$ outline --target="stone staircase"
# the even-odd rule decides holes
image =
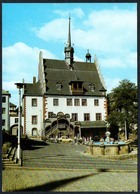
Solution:
[[[16,158],[17,152],[17,148],[12,146],[7,150],[8,151],[2,152],[2,163],[3,169],[8,168],[12,168],[21,166],[21,165],[17,160],[17,156]]]

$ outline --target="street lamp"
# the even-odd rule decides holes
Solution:
[[[23,88],[24,83],[15,83],[15,84],[19,90],[19,103],[18,118],[18,139],[17,154],[17,158],[19,162],[21,159],[21,148],[20,144],[21,134],[21,128],[20,130],[21,122],[21,107],[20,109],[21,105],[21,88]]]

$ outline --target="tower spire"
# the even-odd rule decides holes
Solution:
[[[70,14],[69,12],[69,22],[68,33],[68,37],[67,46],[70,47],[71,47],[71,29],[70,26],[71,28],[70,23],[71,21]]]
[[[73,58],[74,49],[71,45],[71,28],[70,23],[71,25],[71,18],[69,13],[69,18],[68,33],[68,37],[67,44],[64,50],[65,56],[65,60],[68,65],[69,65],[70,69],[72,68]]]

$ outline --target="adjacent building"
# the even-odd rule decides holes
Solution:
[[[43,57],[43,53],[41,51],[39,54],[38,79],[37,81],[35,76],[32,83],[24,83],[23,94],[23,112],[24,118],[23,133],[33,137],[42,136],[59,136],[66,135],[71,137],[78,136],[93,137],[98,135],[100,137],[104,136],[106,130],[107,106],[106,89],[97,64],[96,58],[92,61],[92,57],[88,50],[85,58],[85,62],[74,61],[74,49],[71,44],[70,17],[69,19],[68,34],[68,38],[66,47],[64,48],[65,58],[64,60],[48,59]]]
[[[11,96],[9,92],[2,89],[2,130],[9,131],[10,127],[10,121],[9,112],[10,102],[10,98]]]

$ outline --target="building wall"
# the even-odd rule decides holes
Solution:
[[[8,95],[1,94],[3,95],[1,96],[5,98],[5,102],[2,102],[2,110],[4,110],[2,113],[2,130],[4,130],[8,131],[10,126],[10,122],[9,109],[10,102],[9,101],[10,96]]]
[[[31,97],[32,96],[26,96],[24,100],[24,102],[26,101],[26,104],[25,102],[24,104],[25,108],[24,106],[24,129],[25,133],[29,136],[32,136],[33,135],[33,131],[31,130],[35,129],[37,130],[35,134],[34,132],[34,136],[36,133],[36,136],[40,136],[42,132],[43,128],[43,97],[39,97],[35,96]],[[32,123],[32,116],[36,116],[37,118],[37,123],[35,124]],[[32,99],[37,99],[37,106],[32,106]]]
[[[14,115],[10,115],[10,131],[12,135],[17,135],[18,133],[17,134],[18,128],[18,115],[16,114]],[[25,134],[24,133],[23,127],[24,125],[24,117],[22,114],[21,119],[21,135]]]
[[[96,119],[96,113],[101,113],[102,115],[102,120],[105,120],[107,115],[106,108],[106,98],[104,97],[87,97],[83,96],[79,97],[80,96],[76,96],[70,97],[72,96],[62,97],[54,96],[50,96],[46,98],[46,108],[45,119],[49,118],[48,117],[48,112],[52,112],[56,114],[59,112],[63,112],[65,115],[66,113],[70,114],[70,119],[72,115],[72,113],[77,113],[78,115],[78,121],[84,121],[84,113],[90,113],[90,121],[95,121]],[[72,98],[72,106],[67,106],[67,98]],[[53,103],[53,99],[58,99],[59,101],[59,106],[54,106]],[[74,103],[74,99],[79,99],[80,101],[80,106],[75,106]],[[87,106],[82,106],[82,99],[87,99]],[[95,106],[94,104],[94,100],[97,99],[99,100],[99,106]]]

